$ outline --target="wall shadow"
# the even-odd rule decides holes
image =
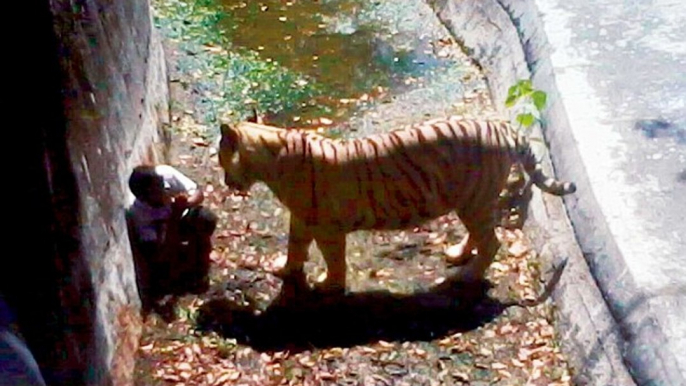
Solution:
[[[13,34],[17,36],[33,35],[31,47],[22,43],[12,64],[16,66],[11,72],[18,81],[17,87],[10,87],[11,96],[8,110],[25,119],[20,129],[13,130],[13,142],[19,151],[12,154],[10,172],[14,174],[9,178],[18,189],[19,195],[11,192],[9,210],[17,210],[5,235],[9,248],[18,247],[8,253],[0,272],[0,292],[12,313],[14,326],[36,360],[45,381],[48,385],[85,385],[90,359],[96,355],[93,349],[96,334],[93,284],[94,280],[89,270],[80,236],[82,201],[68,143],[69,134],[64,113],[63,86],[64,74],[60,67],[60,51],[50,2],[30,5],[24,13],[32,15],[32,24],[13,27]]]

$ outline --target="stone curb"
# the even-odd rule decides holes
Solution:
[[[550,155],[541,156],[550,172],[551,156],[559,178],[576,182],[579,191],[563,201],[557,197],[543,196],[535,190],[527,231],[545,260],[569,258],[569,264],[558,288],[554,293],[563,345],[575,374],[574,383],[581,385],[631,385],[638,384],[675,385],[685,384],[676,367],[675,360],[663,349],[665,338],[648,303],[644,305],[645,295],[640,293],[628,272],[622,256],[608,228],[593,194],[570,128],[570,124],[555,81],[555,75],[549,53],[550,49],[535,0],[427,0],[439,18],[472,58],[484,69],[495,105],[503,107],[508,87],[521,78],[531,78],[535,88],[545,91],[550,100],[544,118],[547,123],[545,133]]]

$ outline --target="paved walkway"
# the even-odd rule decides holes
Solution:
[[[565,108],[579,157],[561,157],[576,164],[561,167],[583,171],[588,177],[587,186],[581,185],[578,199],[568,207],[582,250],[627,342],[624,357],[638,384],[686,386],[686,3],[682,0],[625,1],[609,0],[535,0],[541,14],[546,34],[552,48],[551,57],[557,86]]]

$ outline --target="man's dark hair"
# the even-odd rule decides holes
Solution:
[[[163,178],[155,172],[155,167],[148,165],[141,165],[134,168],[129,178],[128,184],[131,191],[136,197],[142,197],[146,195],[149,188],[160,181]]]

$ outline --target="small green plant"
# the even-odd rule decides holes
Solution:
[[[526,79],[520,79],[508,89],[508,93],[505,103],[505,107],[514,109],[515,115],[514,119],[518,125],[516,132],[518,139],[523,142],[544,144],[543,138],[530,138],[530,128],[537,122],[542,122],[541,115],[547,101],[547,96],[545,92],[534,89],[530,80]],[[517,166],[512,168],[506,187],[501,193],[499,199],[499,204],[502,209],[502,225],[506,228],[521,228],[527,216],[528,202],[531,196],[530,182],[521,168]]]
[[[534,89],[530,80],[525,79],[521,79],[508,89],[508,94],[505,103],[506,107],[510,108],[514,108],[517,113],[515,118],[521,127],[528,128],[537,121],[541,122],[541,114],[547,102],[547,94],[543,91]]]

